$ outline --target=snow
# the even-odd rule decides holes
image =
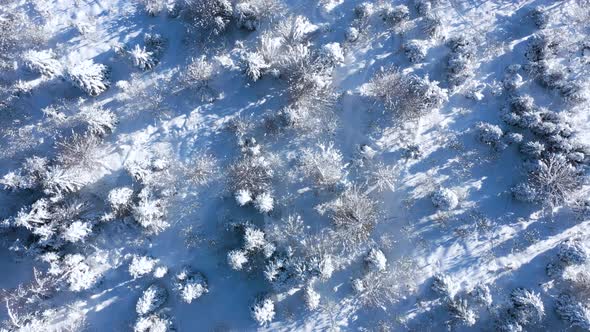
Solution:
[[[0,283],[7,294],[8,309],[0,314],[11,332],[15,322],[57,331],[82,323],[90,330],[180,331],[203,330],[258,330],[263,331],[376,330],[382,326],[393,331],[453,329],[461,331],[494,330],[499,319],[514,328],[560,330],[590,327],[587,289],[590,222],[587,210],[589,152],[578,143],[590,144],[590,108],[584,92],[590,80],[588,8],[578,1],[523,0],[511,1],[423,0],[419,1],[259,0],[224,1],[234,12],[216,11],[211,21],[197,22],[179,11],[180,0],[123,0],[22,0],[5,2],[0,9],[0,30],[12,32],[13,40],[0,33],[0,184],[0,257],[6,276]],[[82,212],[67,208],[74,199],[86,202]],[[13,14],[20,18],[15,30],[3,29]]]

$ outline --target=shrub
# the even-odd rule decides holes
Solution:
[[[520,150],[520,152],[524,154],[526,156],[537,159],[540,158],[545,150],[545,145],[542,143],[538,141],[528,141],[521,145]]]
[[[387,260],[384,254],[381,250],[373,248],[372,248],[365,259],[365,261],[371,270],[380,271],[385,271],[385,270],[387,266]]]
[[[535,187],[530,184],[526,182],[522,182],[524,183],[520,183],[511,189],[512,194],[515,199],[522,202],[529,203],[533,202],[537,200],[538,194]]]
[[[285,10],[282,3],[277,0],[241,0],[236,3],[235,8],[233,13],[238,27],[241,28],[252,31],[258,28],[262,22],[267,21],[271,23]]]
[[[374,76],[369,83],[363,86],[363,94],[373,97],[382,102],[386,109],[403,119],[416,119],[427,113],[431,110],[440,107],[447,99],[447,91],[438,87],[438,82],[432,82],[427,78],[421,78],[412,74],[408,75],[402,73],[396,69],[390,69],[379,73]]]
[[[192,272],[189,268],[185,267],[176,275],[176,279],[175,288],[179,293],[181,297],[184,302],[190,304],[194,300],[199,298],[208,292],[208,288],[207,281],[205,277],[202,273],[198,272]]]
[[[248,261],[248,259],[246,251],[242,250],[233,250],[228,253],[227,259],[228,263],[233,270],[242,270],[244,266]]]
[[[333,143],[328,144],[318,144],[316,149],[306,148],[303,150],[299,159],[300,168],[305,176],[312,178],[318,186],[334,186],[346,176],[345,165],[343,164],[342,155],[339,150],[335,149]]]
[[[128,269],[130,274],[134,278],[138,278],[143,276],[152,272],[159,260],[146,256],[140,256],[134,255]]]
[[[263,326],[269,323],[274,319],[275,313],[275,306],[273,301],[269,298],[259,297],[251,307],[251,314],[254,320],[261,326]]]
[[[433,193],[431,198],[434,206],[440,209],[445,210],[451,210],[457,207],[459,203],[459,200],[457,194],[451,190],[446,188],[441,188]]]
[[[449,299],[453,299],[457,291],[455,283],[449,275],[440,273],[438,273],[433,276],[433,282],[431,287],[433,291],[442,296]]]
[[[405,54],[412,63],[418,63],[425,59],[427,54],[428,48],[425,42],[420,40],[409,40],[402,45]]]
[[[443,24],[441,19],[436,16],[431,14],[427,14],[421,21],[422,25],[422,30],[424,34],[430,38],[438,38],[443,37],[445,33]]]
[[[531,11],[530,15],[532,20],[537,28],[542,29],[546,28],[550,20],[550,15],[547,11],[547,9],[541,6],[537,6]]]
[[[478,132],[478,140],[482,143],[497,147],[501,144],[501,140],[504,135],[504,133],[501,128],[497,125],[492,125],[494,124],[479,122],[476,127]]]
[[[567,202],[572,199],[580,187],[582,180],[580,170],[570,164],[563,155],[551,154],[539,161],[536,168],[529,174],[529,182],[538,194],[538,196],[551,205],[558,205],[562,203]]]
[[[94,135],[101,137],[113,132],[118,122],[117,116],[112,112],[99,106],[87,106],[81,108],[80,112],[77,114],[77,118],[84,122],[88,127],[88,132]]]
[[[128,51],[128,55],[132,62],[134,66],[142,70],[149,70],[155,67],[156,63],[153,52],[147,51],[145,47],[141,47],[136,44],[134,48],[130,51]]]
[[[162,199],[154,198],[153,195],[148,188],[144,188],[139,195],[139,200],[136,205],[132,209],[132,215],[138,224],[150,232],[156,233],[156,234],[168,228],[169,224],[165,219],[166,214],[164,201]]]
[[[382,18],[388,25],[393,26],[398,26],[403,23],[409,20],[410,18],[409,8],[405,5],[399,5],[393,7],[389,6],[385,7],[381,14]]]
[[[456,38],[451,39],[449,43],[451,50],[447,65],[449,82],[452,87],[456,87],[462,85],[467,80],[473,76],[473,65],[475,54],[474,46],[472,41],[467,39],[466,37],[461,36]]]
[[[229,188],[235,193],[244,190],[244,193],[249,192],[251,197],[256,197],[265,192],[269,192],[271,183],[274,173],[270,166],[269,162],[262,156],[249,156],[245,155],[242,159],[230,166]]]
[[[107,90],[110,84],[109,79],[109,70],[104,64],[96,64],[91,60],[86,60],[75,65],[67,69],[67,77],[73,84],[91,96],[97,96]]]
[[[128,187],[120,187],[111,190],[108,194],[107,200],[111,209],[115,216],[124,216],[131,212],[132,206],[133,190]]]
[[[190,25],[192,29],[199,29],[207,33],[211,36],[215,36],[220,34],[225,31],[231,21],[233,14],[233,8],[231,2],[228,0],[184,0],[184,6],[183,15]]]
[[[319,211],[322,213],[327,209],[331,219],[345,248],[355,247],[360,245],[368,239],[378,220],[378,216],[377,203],[356,187],[352,187],[343,192],[337,199],[324,206],[320,207]]]
[[[163,305],[167,298],[167,291],[163,288],[157,285],[153,284],[148,287],[142,294],[138,300],[136,306],[136,311],[139,316],[148,315],[153,313],[157,310]]]
[[[546,31],[542,31],[542,32],[534,34],[530,39],[528,46],[528,50],[526,51],[525,56],[532,62],[537,62],[542,60],[546,60],[554,55],[558,47],[558,43],[554,35]]]
[[[305,288],[304,293],[304,300],[307,308],[312,311],[317,309],[319,307],[321,298],[320,294],[313,289],[312,285],[309,285]]]
[[[560,244],[558,248],[558,257],[564,264],[569,265],[574,265],[583,264],[589,261],[590,255],[588,248],[584,244],[584,242],[578,239],[568,239]]]
[[[274,204],[274,199],[271,195],[271,194],[267,192],[263,192],[255,198],[254,203],[259,212],[263,213],[267,213],[273,210]]]
[[[32,50],[27,52],[23,55],[25,66],[31,71],[42,75],[46,77],[51,78],[61,75],[63,70],[61,63],[55,59],[56,56],[52,50],[36,51]]]
[[[582,303],[577,301],[572,297],[568,295],[564,294],[558,297],[556,301],[556,311],[560,318],[568,323],[573,327],[578,327],[584,330],[590,330],[590,308]]]
[[[471,309],[470,309],[466,299],[458,299],[456,300],[452,300],[448,302],[448,309],[453,321],[457,322],[466,326],[472,326],[476,323],[477,317],[476,313]]]
[[[544,306],[539,294],[535,293],[532,291],[522,288],[517,288],[511,292],[511,299],[513,306],[511,313],[517,323],[521,325],[525,325],[540,322],[545,315]]]
[[[134,332],[164,332],[173,331],[172,327],[172,323],[167,317],[160,315],[156,314],[152,314],[152,315],[140,317],[137,321],[134,326]]]

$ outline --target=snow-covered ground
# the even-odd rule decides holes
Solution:
[[[0,0],[0,182],[1,296],[6,308],[0,314],[6,331],[439,331],[447,329],[462,331],[590,331],[590,3],[586,0],[389,0]]]

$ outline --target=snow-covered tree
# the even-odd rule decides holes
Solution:
[[[312,288],[314,287],[310,284],[305,288],[304,293],[304,300],[307,308],[312,311],[317,309],[319,306],[321,297],[319,293]]]
[[[581,174],[581,170],[570,164],[566,158],[562,155],[555,154],[551,154],[538,161],[535,168],[529,175],[529,182],[538,194],[538,197],[549,204],[556,205],[566,202],[572,199],[576,192],[579,190],[582,179]]]
[[[504,135],[504,133],[498,125],[494,125],[489,123],[479,122],[476,127],[478,132],[478,140],[483,143],[490,145],[494,147],[498,147],[502,143],[501,140]]]
[[[254,203],[256,208],[262,213],[267,213],[273,210],[274,204],[274,199],[271,194],[267,192],[263,192],[255,198]]]
[[[156,314],[151,314],[153,315],[139,317],[134,326],[134,332],[166,332],[173,331],[173,326],[171,320],[167,317],[162,315]]]
[[[367,264],[371,270],[380,271],[385,271],[385,270],[387,266],[387,260],[384,254],[380,249],[372,248],[369,252],[365,260]]]
[[[130,187],[121,187],[115,188],[108,192],[107,201],[115,217],[116,216],[123,216],[131,212],[132,207],[133,191]]]
[[[472,41],[463,36],[458,36],[460,37],[450,39],[449,45],[451,49],[447,65],[449,82],[451,86],[456,87],[462,85],[467,80],[473,76],[473,69],[475,53],[474,46]]]
[[[251,31],[255,30],[264,22],[272,23],[277,18],[284,12],[283,4],[278,0],[239,0],[235,5],[233,14],[235,18],[238,27]]]
[[[590,255],[590,251],[583,241],[579,239],[568,239],[560,244],[558,248],[558,257],[564,264],[569,265],[574,265],[583,264],[589,261]]]
[[[49,78],[51,78],[62,75],[63,69],[61,63],[57,60],[54,52],[50,49],[41,51],[30,50],[23,55],[25,66],[31,71],[40,74]]]
[[[318,208],[319,212],[323,213],[327,211],[340,238],[344,247],[350,249],[362,244],[369,238],[378,220],[379,213],[376,202],[356,187],[351,187],[345,191],[335,200],[325,205]]]
[[[524,288],[517,288],[511,292],[511,299],[513,306],[511,313],[517,323],[524,325],[540,322],[545,315],[544,306],[539,294]]]
[[[577,301],[572,297],[566,294],[562,294],[557,298],[556,303],[556,311],[560,318],[565,321],[573,327],[578,327],[583,330],[590,331],[590,309],[586,303],[586,305],[582,303]]]
[[[92,60],[86,60],[72,66],[67,69],[67,76],[72,83],[91,96],[97,96],[107,90],[110,84],[109,79],[110,72],[106,65],[94,63]]]
[[[405,54],[412,63],[418,63],[425,59],[428,51],[428,47],[426,42],[419,40],[409,40],[403,44],[403,49]]]
[[[158,233],[168,228],[170,224],[165,219],[166,214],[164,202],[162,199],[154,198],[147,188],[144,188],[139,196],[140,198],[139,202],[132,208],[132,214],[137,223],[147,230],[154,233]]]
[[[433,276],[433,282],[431,287],[433,291],[442,296],[449,299],[453,299],[457,292],[457,286],[453,280],[448,274],[438,273]]]
[[[138,315],[142,316],[152,314],[162,306],[166,300],[168,295],[166,289],[162,288],[162,287],[155,284],[152,284],[144,291],[138,300],[136,304],[136,311]]]
[[[479,303],[486,306],[486,307],[490,307],[493,303],[493,299],[488,285],[484,284],[478,284],[474,289],[470,291],[469,295],[470,295]]]
[[[317,185],[322,186],[334,186],[346,176],[345,166],[343,162],[343,157],[340,151],[334,147],[333,143],[327,144],[318,144],[316,148],[307,148],[302,151],[300,158],[300,167],[303,173],[314,180]]]
[[[95,135],[100,136],[105,136],[105,135],[113,132],[118,122],[117,116],[113,112],[108,109],[101,108],[93,105],[91,106],[82,107],[77,115],[77,117],[88,126],[88,131]]]
[[[202,273],[198,272],[194,272],[189,268],[185,266],[176,276],[175,287],[179,294],[182,300],[186,303],[190,304],[193,300],[197,299],[209,292],[206,278]]]
[[[439,87],[437,82],[411,74],[405,74],[395,68],[378,72],[370,81],[362,87],[362,94],[372,97],[383,103],[385,109],[402,118],[409,119],[414,119],[418,118],[432,110],[441,106],[448,98],[446,90]]]
[[[158,263],[158,259],[153,258],[146,256],[142,256],[134,255],[132,259],[128,269],[130,274],[133,278],[138,278],[143,276],[152,272]]]
[[[84,242],[85,239],[91,234],[92,230],[92,226],[90,223],[81,221],[80,220],[76,220],[63,229],[63,238],[67,241],[73,243],[80,242]]]
[[[448,309],[451,316],[453,320],[457,323],[462,324],[466,326],[473,326],[476,322],[477,318],[477,314],[469,307],[467,300],[463,299],[454,299],[448,302]]]
[[[248,251],[252,251],[262,249],[266,242],[265,238],[265,234],[262,230],[252,227],[246,227],[244,234],[244,249]]]
[[[254,320],[261,326],[267,325],[269,323],[274,319],[275,313],[275,307],[274,303],[271,298],[263,297],[259,297],[251,307],[251,313]]]
[[[247,252],[243,250],[233,250],[228,253],[227,260],[230,267],[235,270],[242,270],[244,266],[248,261]]]
[[[92,259],[89,260],[85,257],[79,254],[67,254],[62,261],[62,265],[59,270],[54,272],[65,275],[70,290],[75,292],[89,289],[96,284],[101,276],[100,267],[91,265],[93,261]]]
[[[440,38],[444,37],[446,33],[445,28],[441,19],[437,16],[433,14],[428,14],[422,18],[421,25],[422,23],[422,30],[425,35],[430,38]]]
[[[211,36],[215,36],[220,34],[226,30],[233,17],[233,8],[232,3],[228,0],[184,0],[184,9],[181,15],[189,22],[191,29],[196,29],[209,34]]]
[[[149,70],[153,68],[156,64],[153,54],[153,52],[147,51],[145,47],[141,47],[136,44],[132,50],[128,51],[128,55],[132,62],[134,66],[142,70]]]

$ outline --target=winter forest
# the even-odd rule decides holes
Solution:
[[[432,331],[590,331],[590,0],[0,0],[0,305],[0,332],[123,331],[141,332],[192,331],[357,331],[361,332]]]

